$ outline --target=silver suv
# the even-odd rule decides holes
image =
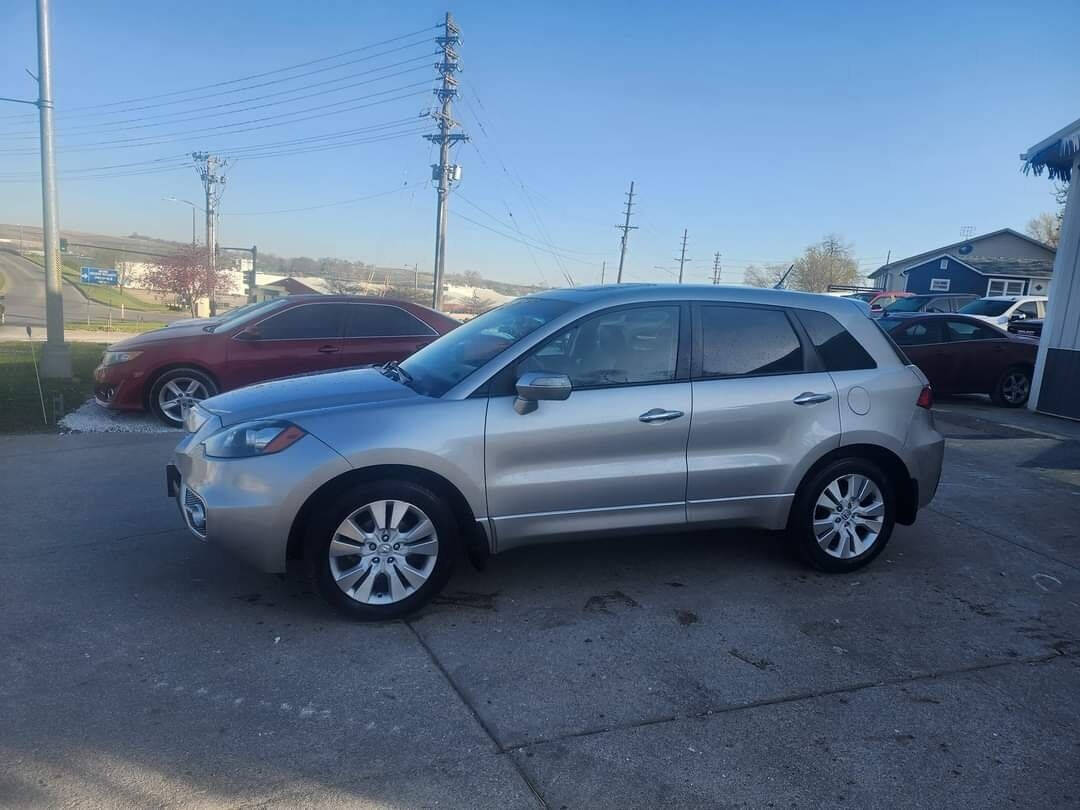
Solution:
[[[167,480],[189,530],[269,572],[284,572],[288,560],[305,558],[321,595],[356,619],[385,619],[412,612],[441,590],[462,550],[478,561],[491,552],[585,536],[720,527],[786,529],[802,558],[823,571],[848,572],[867,564],[882,551],[896,522],[910,524],[937,491],[944,441],[933,425],[928,381],[860,308],[845,299],[783,291],[714,287],[623,285],[554,291],[523,297],[468,322],[400,363],[267,382],[210,398],[191,410]]]

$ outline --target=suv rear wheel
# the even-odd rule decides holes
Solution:
[[[828,464],[805,481],[797,494],[789,523],[789,531],[800,556],[811,565],[825,572],[844,572],[853,571],[869,563],[883,550],[891,535],[895,523],[896,499],[890,480],[875,463],[861,458],[842,458]]]
[[[427,488],[407,480],[361,483],[341,494],[313,523],[307,535],[307,559],[315,587],[328,602],[351,618],[362,620],[382,620],[402,617],[421,607],[441,590],[451,573],[460,550],[456,520],[445,501]]]

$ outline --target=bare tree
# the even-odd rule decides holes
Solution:
[[[751,265],[746,268],[744,276],[745,283],[753,287],[771,288],[775,287],[787,269],[787,265],[777,264],[773,264],[762,267]]]
[[[852,285],[858,282],[859,278],[858,264],[853,255],[853,245],[844,242],[841,237],[835,234],[829,234],[823,238],[821,242],[807,247],[803,254],[795,263],[790,286],[794,289],[812,292],[825,292],[833,284]]]
[[[198,300],[215,294],[230,292],[232,281],[228,269],[223,267],[211,271],[205,246],[195,247],[185,246],[172,255],[158,259],[150,266],[145,275],[146,281],[151,288],[174,295],[179,305],[189,310],[193,317],[197,316],[196,307]]]
[[[1056,249],[1060,241],[1061,215],[1050,212],[1042,212],[1027,223],[1026,231],[1029,236]]]
[[[358,294],[363,291],[363,287],[361,283],[355,280],[337,277],[326,278],[326,285],[329,292],[336,295],[349,294]]]

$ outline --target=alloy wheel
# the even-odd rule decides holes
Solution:
[[[840,559],[847,559],[861,555],[870,549],[878,539],[884,524],[885,505],[881,490],[873,480],[861,474],[844,474],[835,479],[825,487],[816,501],[813,512],[813,533],[821,549],[831,556]]]
[[[352,599],[365,604],[389,604],[398,602],[414,593],[427,582],[434,570],[438,555],[439,543],[434,524],[423,511],[413,504],[399,500],[380,500],[365,505],[348,515],[337,528],[328,548],[328,560],[331,574],[339,589]]]
[[[162,413],[172,420],[182,422],[188,410],[196,403],[209,398],[210,394],[204,382],[196,378],[179,376],[173,378],[163,385],[158,393],[158,405]]]
[[[1030,380],[1027,374],[1021,371],[1013,371],[1008,374],[1002,382],[1001,391],[1002,398],[1008,403],[1012,405],[1020,404],[1026,400],[1030,392]]]

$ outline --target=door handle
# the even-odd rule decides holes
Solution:
[[[684,415],[683,411],[673,410],[666,410],[658,408],[653,408],[639,416],[639,421],[646,423],[666,422],[676,419]]]
[[[830,394],[819,394],[810,392],[806,392],[799,395],[793,399],[793,403],[799,405],[806,405],[817,404],[825,402],[832,398]]]
[[[324,345],[317,350],[319,353],[328,354],[336,353],[342,350],[339,347],[331,345]]]

